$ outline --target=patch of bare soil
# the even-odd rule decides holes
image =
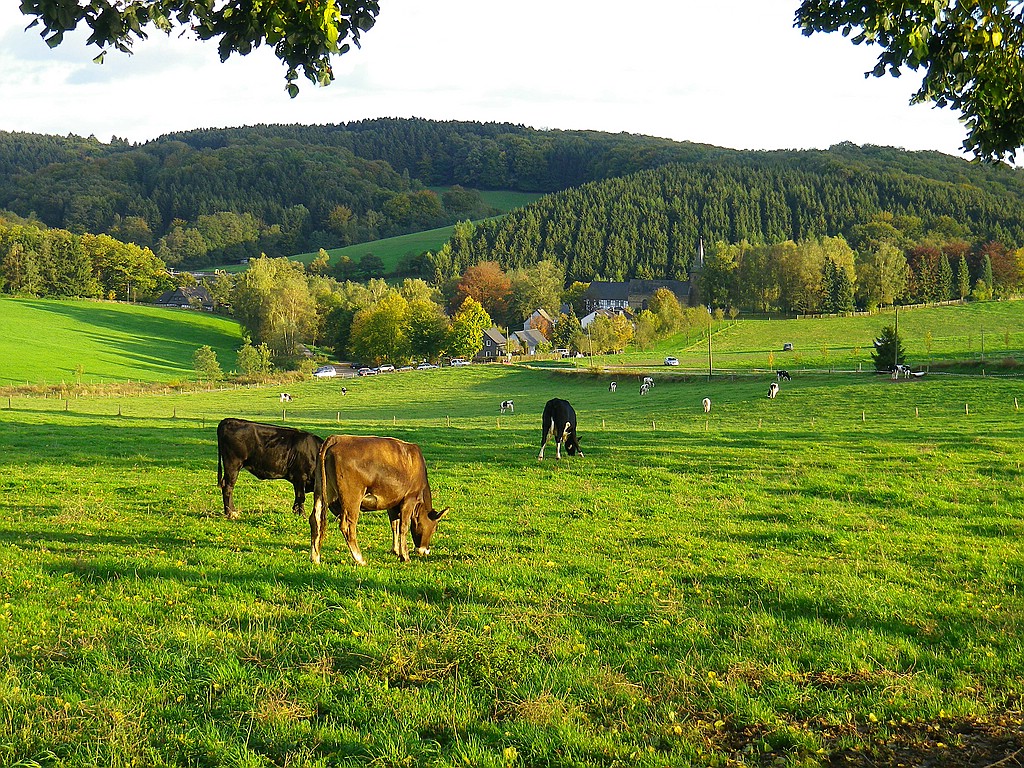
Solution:
[[[1019,713],[984,719],[946,720],[935,723],[912,723],[887,726],[884,733],[879,729],[858,728],[859,741],[866,746],[859,749],[847,749],[829,754],[821,763],[830,768],[873,768],[877,766],[889,766],[911,768],[1016,768],[1024,765],[1024,720]]]

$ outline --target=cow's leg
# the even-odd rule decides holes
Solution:
[[[568,421],[565,426],[560,436],[556,437],[556,458],[560,460],[560,446],[567,441],[571,425]]]
[[[409,562],[410,558],[407,546],[411,517],[415,510],[418,501],[410,497],[406,497],[398,508],[400,511],[399,516],[400,520],[399,531],[399,551],[396,553],[402,562]],[[426,554],[422,547],[419,554]]]
[[[542,441],[538,458],[538,460],[543,459],[544,450],[547,443],[553,435],[553,425],[544,424],[542,435]]]
[[[300,515],[304,514],[305,486],[303,480],[292,481],[295,493],[295,499],[293,505],[293,512]]]
[[[388,514],[391,524],[393,536],[392,554],[400,557],[401,547],[401,506],[399,505],[388,510]]]
[[[357,564],[366,566],[366,562],[359,548],[357,540],[357,527],[362,501],[368,489],[362,485],[356,487],[350,482],[342,482],[338,487],[338,492],[343,509],[343,513],[340,520],[342,532],[345,537],[351,555]]]
[[[238,519],[239,515],[233,504],[233,488],[236,482],[241,468],[241,464],[233,461],[224,461],[224,471],[220,483],[222,494],[225,516],[231,519]]]

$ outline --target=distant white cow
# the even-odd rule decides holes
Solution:
[[[777,382],[772,382],[769,387],[768,394],[768,398],[773,399],[776,397],[780,390],[779,386]]]
[[[644,377],[642,384],[647,386],[650,388],[654,388],[654,379],[651,377]]]
[[[711,409],[711,402],[710,398],[705,397],[702,402],[703,409],[705,413],[709,413]]]
[[[512,399],[508,400],[505,400],[500,403],[500,411],[503,415],[507,409],[508,410],[514,413],[514,403]]]
[[[651,386],[645,382],[640,386],[639,394],[642,396],[647,394]]]
[[[283,402],[291,402],[292,398],[292,396],[288,393],[281,393],[280,396],[280,401]]]
[[[617,386],[617,382],[615,381],[611,381],[609,385],[609,392],[613,392],[612,393],[616,392]]]

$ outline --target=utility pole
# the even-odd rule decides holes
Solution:
[[[712,378],[713,366],[712,341],[713,319],[711,312],[710,304],[707,308],[709,317],[708,336],[708,360],[709,362],[708,377],[709,382]]]

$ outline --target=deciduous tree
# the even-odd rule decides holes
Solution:
[[[92,2],[88,0],[23,0],[21,11],[34,19],[29,26],[42,25],[41,35],[50,47],[59,46],[65,33],[84,25],[92,31],[87,42],[101,48],[97,60],[101,61],[109,48],[130,54],[136,41],[145,40],[151,31],[158,30],[169,34],[177,28],[202,40],[215,40],[222,62],[235,53],[245,55],[263,44],[273,47],[274,54],[286,67],[287,90],[291,96],[297,96],[299,71],[312,82],[327,86],[334,78],[330,56],[343,54],[350,49],[350,41],[358,46],[361,34],[373,26],[380,7],[377,0],[289,0],[272,3],[252,3],[241,0],[225,0],[216,4],[192,0],[129,0],[115,4]]]
[[[1013,158],[1024,140],[1024,20],[1019,2],[989,2],[980,4],[974,0],[944,0],[940,2],[883,0],[867,3],[848,0],[802,0],[794,22],[806,34],[841,31],[844,36],[852,35],[853,43],[879,46],[880,52],[875,66],[866,76],[900,75],[903,69],[924,70],[921,87],[912,98],[912,103],[929,102],[959,111],[968,131],[962,147],[983,159]]]

